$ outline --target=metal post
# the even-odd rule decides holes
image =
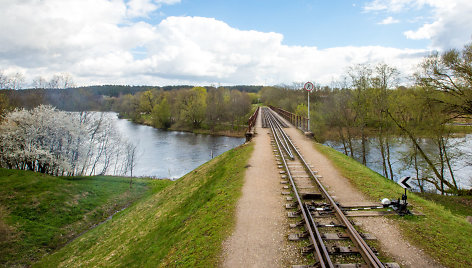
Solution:
[[[306,131],[309,131],[310,121],[310,100],[309,95],[310,97],[310,91],[307,91],[308,97],[308,125]]]

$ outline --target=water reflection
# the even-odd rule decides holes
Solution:
[[[448,143],[452,149],[448,152],[449,156],[453,158],[451,161],[455,177],[459,188],[469,189],[472,185],[472,164],[470,158],[472,154],[472,134],[468,134],[463,137],[451,138]],[[416,178],[416,172],[414,166],[414,160],[412,157],[412,151],[409,139],[399,138],[393,138],[390,146],[391,160],[394,177],[395,182],[405,176],[410,176]],[[383,170],[381,153],[378,144],[378,139],[369,137],[367,145],[367,166],[378,173],[383,174]],[[422,139],[420,143],[424,151],[429,155],[437,151],[437,146],[429,139]],[[361,145],[360,140],[354,140],[353,144],[354,158],[361,163]],[[324,144],[344,153],[342,142],[334,141],[328,141]],[[424,167],[422,174],[424,176],[428,175]],[[444,177],[450,178],[447,169]],[[431,185],[427,190],[433,190]],[[421,160],[420,155],[417,160]]]
[[[184,132],[165,131],[142,125],[135,124],[127,120],[119,119],[115,116],[116,120],[115,124],[119,133],[125,138],[137,146],[137,160],[136,165],[133,171],[133,176],[149,176],[163,178],[179,178],[207,161],[211,159],[212,153],[215,157],[226,151],[244,143],[245,138],[238,138],[219,136],[203,135]]]

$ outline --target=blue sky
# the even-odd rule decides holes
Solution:
[[[252,0],[198,1],[184,0],[177,4],[164,6],[153,14],[149,21],[156,24],[166,17],[171,16],[196,16],[216,18],[227,23],[232,27],[242,30],[255,30],[263,32],[278,32],[284,35],[284,45],[316,46],[322,48],[341,46],[365,46],[369,45],[384,46],[391,46],[399,48],[425,48],[428,44],[428,40],[411,40],[406,38],[403,33],[409,29],[419,27],[425,19],[414,22],[408,21],[420,16],[429,17],[431,12],[427,8],[415,9],[394,14],[395,18],[401,22],[386,25],[378,23],[390,16],[387,12],[366,12],[364,8],[368,1],[337,0],[333,1],[323,0],[271,0]]]
[[[238,0],[55,0],[6,0],[0,2],[0,73],[8,75],[24,75],[26,87],[41,78],[47,80],[57,74],[71,75],[77,85],[106,84],[158,85],[184,84],[207,85],[259,84],[270,85],[311,80],[321,84],[331,84],[341,80],[348,67],[358,64],[372,64],[385,63],[399,69],[406,78],[411,75],[425,56],[436,50],[442,51],[452,48],[460,48],[472,39],[472,0],[347,0],[343,1],[313,0]]]

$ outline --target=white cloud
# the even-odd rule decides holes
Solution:
[[[461,48],[465,43],[469,42],[472,35],[472,21],[471,17],[472,11],[472,1],[468,0],[450,0],[446,1],[442,0],[375,0],[364,5],[364,11],[369,11],[395,13],[411,10],[418,10],[422,8],[427,8],[431,10],[432,14],[432,20],[424,21],[423,25],[416,29],[409,30],[404,33],[407,38],[415,40],[426,39],[431,40],[431,48],[436,49],[443,50],[451,48]]]
[[[369,2],[364,6],[364,10],[368,12],[373,11],[381,11],[396,12],[400,12],[408,8],[420,8],[429,3],[434,2],[440,2],[443,0],[374,0]]]
[[[377,24],[387,25],[390,24],[395,24],[401,22],[398,20],[393,18],[393,17],[390,16],[386,18]]]
[[[159,7],[157,4],[150,0],[131,0],[127,3],[128,9],[128,16],[133,17],[140,17],[147,16],[149,13],[154,11],[158,9]]]
[[[406,37],[412,39],[430,39],[432,42],[432,47],[438,49],[461,48],[465,43],[469,42],[472,35],[472,21],[471,17],[472,11],[472,1],[466,0],[457,0],[453,1],[433,1],[430,3],[434,11],[434,21],[430,23],[426,23],[417,29],[404,32]]]
[[[127,13],[128,16],[132,18],[135,17],[147,17],[151,12],[155,11],[160,8],[162,4],[166,4],[168,5],[175,4],[180,2],[180,0],[129,0],[126,4],[128,8]]]
[[[11,2],[2,5],[0,11],[0,69],[23,70],[29,79],[54,73],[70,72],[78,84],[147,84],[158,85],[187,83],[194,84],[220,83],[225,84],[274,84],[310,80],[322,83],[330,83],[333,78],[337,78],[350,65],[358,63],[369,63],[384,62],[398,67],[409,74],[424,54],[425,50],[409,50],[374,46],[319,49],[315,47],[288,46],[283,44],[283,36],[279,33],[238,30],[217,19],[197,17],[168,17],[155,26],[142,21],[129,21],[131,14],[144,16],[160,5],[175,3],[177,0],[125,2],[118,0],[50,0],[42,1],[26,0],[19,3]]]

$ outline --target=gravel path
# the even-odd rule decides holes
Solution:
[[[296,259],[299,250],[290,246],[286,237],[289,229],[283,200],[281,193],[280,176],[270,142],[269,129],[261,129],[261,120],[259,115],[256,125],[256,135],[253,139],[255,146],[253,154],[248,162],[250,166],[246,172],[244,185],[242,189],[242,195],[237,205],[236,224],[233,234],[223,245],[223,256],[222,267],[288,267]]]

